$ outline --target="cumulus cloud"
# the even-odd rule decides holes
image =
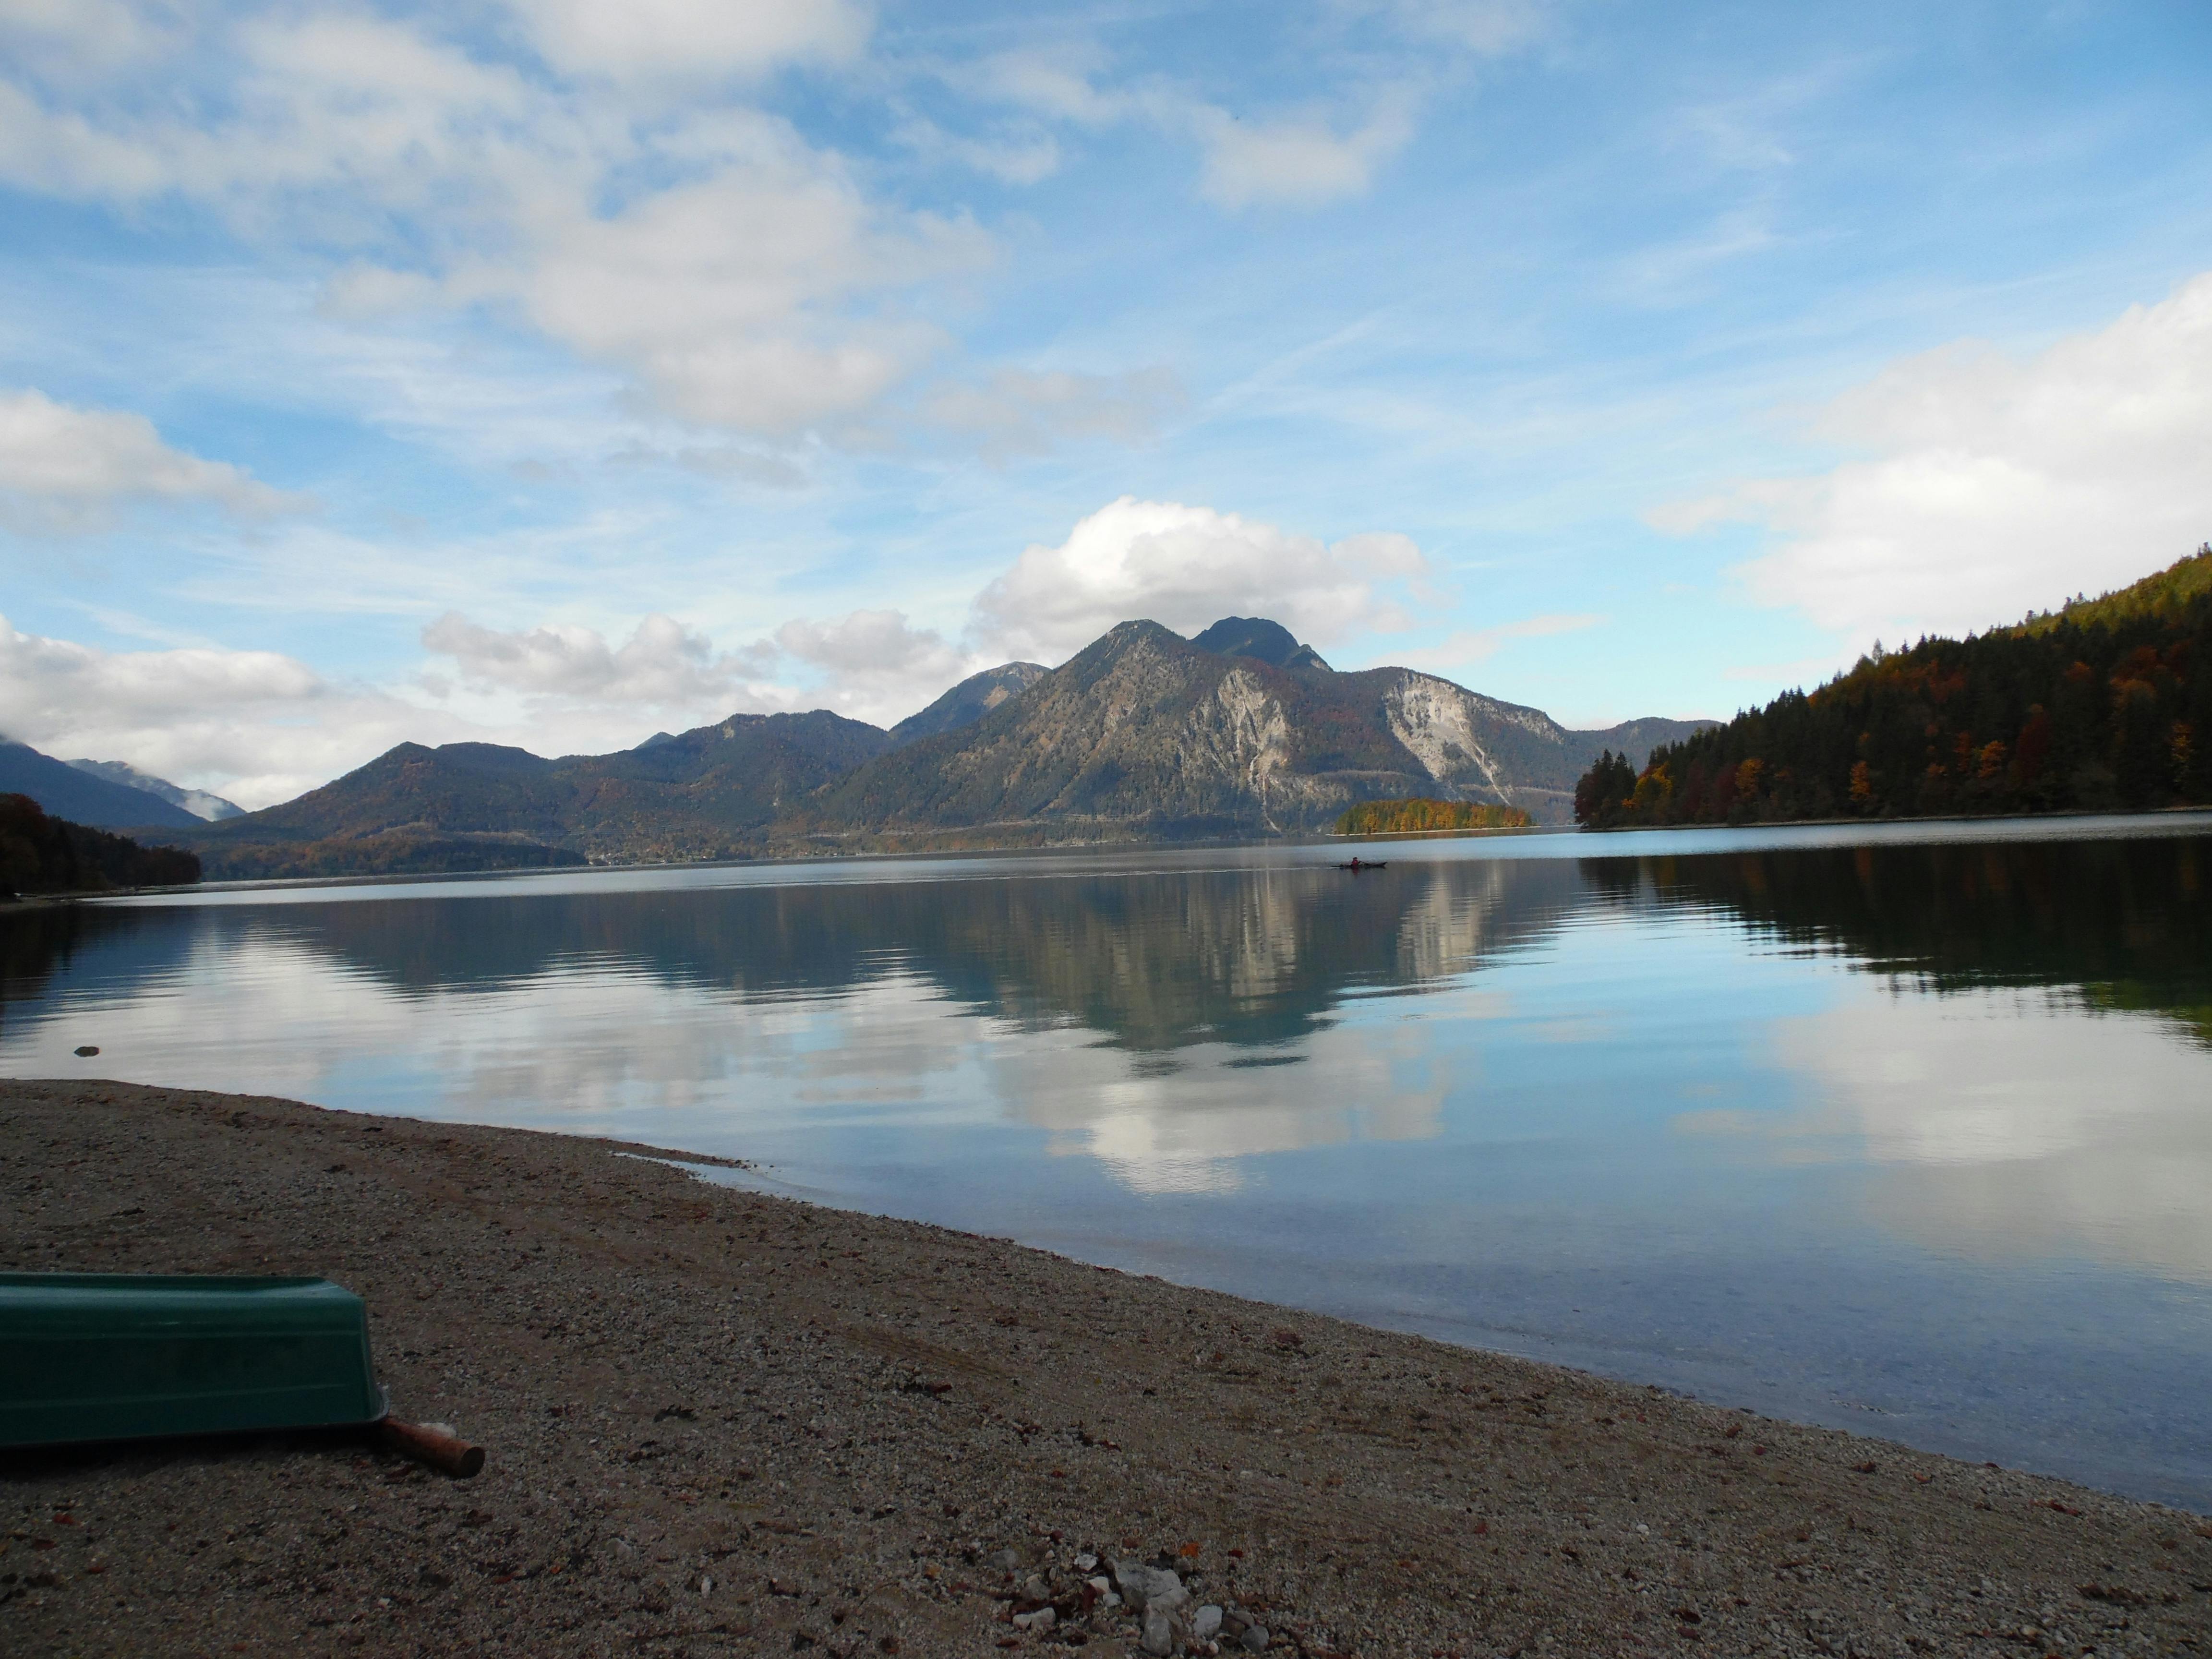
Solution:
[[[244,234],[320,249],[345,261],[330,295],[333,314],[359,317],[425,306],[494,308],[630,377],[643,406],[689,420],[781,436],[862,411],[943,347],[939,331],[900,315],[900,295],[992,258],[991,240],[969,222],[872,201],[836,155],[810,146],[790,124],[756,109],[681,93],[608,92],[589,76],[551,80],[477,57],[407,22],[353,13],[287,11],[230,24],[214,20],[151,88],[120,73],[94,99],[55,83],[0,77],[0,183],[58,197],[133,206],[172,196],[210,205]],[[720,74],[857,48],[867,14],[847,3],[723,6],[653,0],[654,9],[701,15],[696,64]],[[644,75],[687,37],[639,24],[633,9],[556,3],[528,13],[541,47],[555,63]]]
[[[510,0],[510,9],[548,62],[566,74],[624,79],[687,80],[759,75],[788,63],[845,63],[866,46],[874,22],[869,7],[841,0]]]
[[[1376,168],[1401,149],[1413,133],[1412,112],[1403,97],[1389,100],[1361,126],[1343,134],[1319,115],[1248,124],[1215,108],[1201,111],[1195,120],[1206,149],[1201,193],[1216,204],[1234,209],[1257,204],[1284,204],[1310,207],[1366,192]]]
[[[407,736],[421,735],[420,718],[385,697],[334,689],[302,662],[276,653],[201,647],[116,653],[19,631],[0,617],[0,732],[52,754],[120,760],[180,784],[214,788],[249,807],[271,804],[313,787]]]
[[[166,445],[150,421],[134,412],[82,408],[56,402],[34,389],[0,393],[0,523],[21,532],[72,532],[100,527],[118,506],[134,501],[205,501],[242,517],[258,517],[303,507],[306,501],[270,488],[235,465],[202,459]]]
[[[474,689],[600,703],[687,708],[711,704],[735,695],[745,679],[768,665],[759,650],[716,654],[710,639],[663,614],[647,615],[618,648],[596,629],[558,623],[526,630],[501,631],[481,627],[456,611],[447,611],[422,629],[424,647],[454,662],[464,684]]]
[[[1758,602],[1796,609],[1852,641],[1981,629],[2056,605],[2075,592],[2120,586],[2190,552],[2212,535],[2212,475],[2204,434],[2212,430],[2212,273],[2203,274],[2157,305],[2134,307],[2106,327],[2069,337],[2027,357],[1968,341],[1902,361],[1829,404],[1814,431],[1853,456],[1823,473],[1744,482],[1707,499],[1672,504],[1650,515],[1656,528],[1681,534],[1723,522],[1747,522],[1771,532],[1775,544],[1737,573]]]
[[[1163,418],[1182,405],[1183,393],[1180,380],[1170,368],[1157,368],[1117,375],[1002,369],[980,382],[938,388],[924,405],[927,417],[941,428],[973,434],[981,440],[984,456],[996,463],[1023,454],[1045,454],[1068,440],[1100,436],[1133,444],[1152,439]]]
[[[1387,590],[1393,583],[1423,581],[1429,568],[1417,544],[1401,534],[1372,532],[1333,543],[1210,508],[1123,497],[1082,520],[1060,546],[1030,545],[975,600],[974,629],[978,638],[1008,655],[1057,663],[1120,621],[1146,617],[1187,635],[1228,614],[1262,614],[1280,622],[1304,638],[1326,643],[1356,630],[1404,628],[1409,618]]]
[[[523,259],[480,261],[456,272],[448,285],[454,295],[512,301],[543,330],[592,359],[629,370],[656,408],[692,421],[783,436],[866,408],[941,347],[942,336],[925,323],[848,311],[843,302],[981,263],[988,244],[973,227],[918,214],[893,219],[872,207],[838,162],[805,148],[781,121],[734,114],[714,124],[713,176],[654,193],[608,216],[576,201],[540,222]]]
[[[915,628],[900,611],[863,609],[827,623],[801,619],[783,624],[775,635],[776,642],[790,656],[822,672],[824,679],[809,698],[809,706],[828,706],[850,717],[888,726],[926,706],[951,685],[988,664],[984,659],[952,644],[933,629]]]

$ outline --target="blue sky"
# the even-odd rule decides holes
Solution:
[[[1277,616],[1343,667],[1407,662],[1586,726],[1644,714],[1721,714],[1833,670],[1876,638],[1984,626],[2161,568],[2212,535],[2211,15],[2200,4],[1633,5],[1609,0],[1316,0],[1307,5],[1016,7],[789,0],[197,7],[120,0],[0,0],[0,730],[53,752],[119,759],[260,805],[325,780],[405,738],[599,750],[743,709],[824,707],[887,723],[970,670],[1017,655],[1055,663],[1127,615],[1191,630],[1230,611]]]

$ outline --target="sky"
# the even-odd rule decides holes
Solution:
[[[1224,614],[1272,616],[1346,668],[1407,664],[1586,727],[1649,714],[1722,717],[1844,667],[1870,644],[1992,626],[2163,568],[2212,538],[2212,7],[2175,3],[1631,3],[1629,0],[1334,0],[1045,6],[890,0],[448,0],[444,5],[0,0],[0,732],[61,756],[119,760],[256,807],[290,798],[410,739],[598,753],[737,713],[823,708],[888,725],[975,670],[1013,659],[1058,665],[1119,620],[1147,617],[1188,635]]]

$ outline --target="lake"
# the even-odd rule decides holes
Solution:
[[[1018,1239],[1085,1259],[1650,1383],[2209,1510],[2212,1503],[2212,816],[1481,838],[1361,847],[1389,867],[1354,875],[1329,867],[1341,848],[1307,846],[995,855],[240,889],[121,899],[0,919],[0,1071],[280,1094],[339,1108],[598,1134],[761,1163],[757,1173],[703,1176]]]

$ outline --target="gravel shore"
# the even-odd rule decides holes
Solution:
[[[334,1113],[278,1100],[79,1082],[0,1082],[0,1264],[9,1269],[322,1273],[362,1294],[397,1415],[451,1424],[489,1449],[483,1474],[459,1483],[342,1439],[277,1438],[0,1456],[0,1652],[29,1654],[981,1654],[1079,1646],[1100,1656],[1144,1653],[1149,1594],[1153,1650],[1425,1656],[1512,1654],[2134,1655],[2212,1651],[2212,1522],[2059,1482],[1763,1419],[1599,1378],[1095,1268],[1001,1242],[720,1188],[609,1142]]]

